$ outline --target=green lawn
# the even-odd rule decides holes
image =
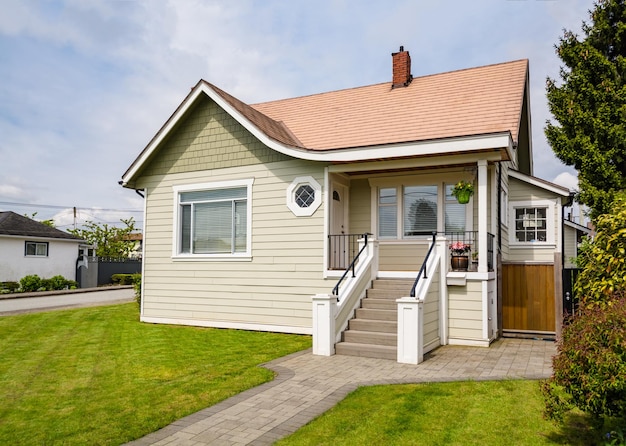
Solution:
[[[0,444],[47,445],[82,445],[119,444],[142,436],[166,425],[173,421],[273,378],[273,373],[256,365],[311,346],[311,338],[306,336],[146,324],[139,323],[137,304],[130,304],[4,317],[0,318]]]
[[[508,381],[477,382],[471,381],[444,383],[366,387],[358,389],[332,409],[277,444],[281,446],[306,445],[433,445],[478,445],[482,446],[513,445],[594,445],[594,438],[584,417],[570,418],[568,426],[563,430],[542,418],[543,402],[537,381]]]

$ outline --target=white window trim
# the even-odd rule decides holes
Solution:
[[[172,187],[173,193],[173,209],[172,259],[178,261],[250,261],[252,258],[252,191],[252,186],[254,182],[254,178],[246,179],[194,184],[182,185],[177,185]],[[247,191],[246,197],[247,227],[246,252],[227,254],[186,254],[180,253],[180,232],[181,220],[179,200],[181,192],[188,192],[208,190],[237,188],[235,187],[246,187]]]
[[[528,201],[509,201],[508,211],[509,223],[509,246],[512,248],[520,248],[541,247],[552,248],[556,247],[555,228],[555,202],[548,200],[530,200]],[[515,213],[515,208],[540,208],[547,207],[546,218],[546,241],[524,242],[518,242],[516,238]]]
[[[286,205],[296,217],[307,217],[313,215],[320,206],[322,202],[322,187],[312,176],[302,176],[300,177],[296,177],[288,187],[286,193]],[[300,207],[296,202],[295,197],[295,191],[302,185],[308,185],[312,187],[315,193],[314,200],[311,205],[305,208]]]
[[[396,188],[397,192],[397,237],[382,237],[376,236],[381,243],[404,243],[428,239],[429,236],[403,236],[403,192],[405,186],[418,186],[437,185],[438,190],[437,205],[437,232],[442,233],[445,231],[445,206],[446,202],[445,191],[446,184],[454,184],[459,180],[457,175],[447,175],[442,179],[422,179],[416,182],[414,177],[382,178],[369,179],[371,190],[371,225],[373,234],[378,234],[378,218],[379,188]],[[474,227],[473,220],[474,197],[472,196],[466,206],[466,232],[472,232]]]
[[[25,257],[32,258],[45,258],[49,257],[49,242],[41,242],[29,240],[25,241],[24,249]],[[37,250],[37,245],[45,245],[46,247],[46,254],[44,255],[40,255],[36,254]],[[35,254],[27,254],[27,245],[30,244],[35,244]]]

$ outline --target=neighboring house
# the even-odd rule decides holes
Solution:
[[[345,328],[372,339],[369,346],[356,346],[352,354],[378,354],[407,362],[442,343],[487,346],[502,333],[554,335],[560,318],[558,309],[563,207],[570,198],[566,189],[533,177],[528,70],[527,60],[412,78],[410,54],[402,49],[392,55],[392,82],[252,105],[248,105],[201,79],[122,177],[122,185],[145,193],[144,262],[141,320],[148,322],[314,334],[314,353],[333,354],[336,342],[349,340]],[[467,271],[451,271],[449,244],[455,240],[468,244],[478,259]],[[475,192],[469,204],[459,204],[450,192],[459,179],[473,183]],[[355,245],[363,248],[353,272],[334,288],[356,255]],[[386,291],[387,304],[372,296],[391,285],[399,286],[399,291]],[[423,264],[426,274],[416,286],[416,298],[410,299],[411,288]],[[336,345],[339,352],[358,343],[351,341]],[[427,257],[433,232],[437,232],[434,251]],[[375,339],[380,331],[391,331],[385,340]],[[398,314],[379,308],[401,306]],[[365,323],[347,322],[355,315]],[[407,297],[396,304],[395,297]],[[391,319],[372,324],[375,319]]]
[[[85,242],[70,234],[20,215],[10,211],[0,212],[0,282],[11,281],[19,281],[23,276],[36,274],[42,278],[48,278],[59,275],[69,280],[74,280],[76,276],[76,267],[79,251],[79,245]]]
[[[593,238],[594,232],[591,228],[584,226],[566,218],[564,221],[564,258],[563,262],[565,268],[576,268],[575,261],[578,255],[580,245],[585,237]]]
[[[141,259],[142,254],[143,250],[143,234],[139,233],[130,233],[123,236],[123,240],[129,242],[128,251],[128,258],[133,259]]]

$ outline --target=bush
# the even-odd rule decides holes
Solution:
[[[141,305],[141,291],[142,275],[138,273],[132,275],[133,281],[133,286],[135,293],[136,300],[139,305]]]
[[[67,288],[69,284],[67,279],[60,275],[56,275],[49,279],[47,279],[47,287],[45,287],[49,290],[63,290]]]
[[[626,426],[626,292],[613,294],[611,300],[605,305],[596,304],[582,307],[579,315],[575,316],[563,327],[562,336],[558,343],[558,353],[553,359],[553,376],[542,384],[542,390],[546,403],[546,416],[555,420],[562,420],[564,414],[574,407],[592,416],[596,427],[600,428],[607,421],[616,418],[621,426]]]
[[[20,279],[20,287],[22,292],[31,292],[38,291],[42,286],[42,282],[40,276],[36,275],[28,275]]]
[[[17,282],[12,281],[8,281],[6,282],[1,282],[0,285],[0,294],[13,293],[17,291],[21,285]]]
[[[579,275],[575,285],[575,292],[583,305],[593,305],[594,303],[607,304],[615,292],[626,288],[626,196],[622,194],[616,198],[613,204],[614,213],[602,215],[597,219],[596,225],[597,233],[592,243],[584,243],[583,248],[577,259],[577,265],[583,269]]]
[[[133,282],[133,278],[134,274],[114,274],[111,278],[112,283],[118,285],[131,285],[135,282]]]

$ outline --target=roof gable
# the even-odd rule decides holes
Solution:
[[[0,212],[0,235],[44,238],[57,239],[74,240],[80,243],[81,239],[73,235],[20,215],[10,211]]]

